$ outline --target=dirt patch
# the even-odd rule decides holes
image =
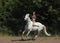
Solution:
[[[60,37],[39,37],[35,40],[33,40],[30,38],[22,40],[21,41],[21,37],[0,37],[0,43],[60,43]]]

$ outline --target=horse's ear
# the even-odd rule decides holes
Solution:
[[[31,14],[27,13],[26,16],[29,16]]]

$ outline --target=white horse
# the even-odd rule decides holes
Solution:
[[[29,15],[30,14],[26,14],[24,19],[28,22],[27,23],[25,26],[25,29],[22,34],[22,35],[27,31],[28,31],[26,35],[27,37],[31,31],[33,31],[37,30],[38,32],[38,34],[39,34],[41,30],[45,30],[44,31],[47,36],[51,36],[51,34],[48,34],[46,30],[46,26],[38,22],[35,22],[35,24],[36,26],[31,25],[33,24],[33,23],[30,18]],[[34,39],[37,38],[38,35],[36,35],[35,35]]]

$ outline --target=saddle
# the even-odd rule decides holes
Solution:
[[[39,27],[39,26],[34,24],[33,27]]]
[[[31,25],[34,27],[39,27],[36,23],[36,22]]]

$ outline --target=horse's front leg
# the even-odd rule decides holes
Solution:
[[[27,38],[28,36],[31,31],[32,30],[29,30],[26,35]]]
[[[22,37],[21,37],[23,40],[23,35],[25,34],[26,30],[26,28],[22,33]]]

